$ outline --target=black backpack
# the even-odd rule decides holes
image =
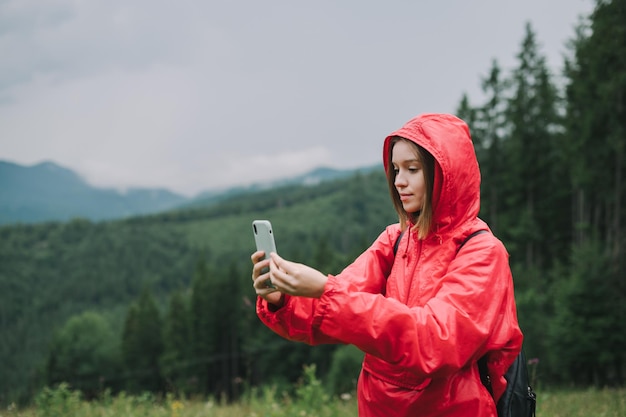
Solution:
[[[520,351],[514,362],[509,368],[504,376],[507,381],[507,386],[505,391],[496,405],[498,417],[534,417],[536,408],[536,395],[530,384],[527,368],[527,362],[523,351]],[[487,358],[484,356],[478,360],[478,365],[481,381],[493,397],[493,392],[490,379],[487,370]],[[469,235],[461,244],[456,252],[458,252],[469,239],[481,233],[486,233],[486,230],[479,230]],[[394,245],[394,256],[396,253],[403,233],[401,233]]]
[[[529,383],[526,358],[523,351],[520,352],[513,363],[506,372],[505,377],[507,381],[507,387],[497,404],[497,413],[499,417],[528,417],[535,416],[536,402],[536,395]],[[479,369],[482,383],[486,386],[490,393],[493,395],[490,378],[487,372],[487,368],[486,357],[482,357],[478,362]]]

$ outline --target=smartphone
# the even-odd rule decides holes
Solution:
[[[269,259],[271,251],[277,253],[272,226],[270,221],[266,220],[254,220],[252,224],[255,242],[257,250],[261,250],[264,251],[264,259]],[[266,283],[269,288],[275,288],[269,279]],[[262,273],[268,272],[268,268],[263,268]]]

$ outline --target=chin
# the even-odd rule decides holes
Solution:
[[[413,215],[420,212],[421,210],[421,206],[414,204],[406,204],[408,205],[403,205],[404,210],[409,214]]]

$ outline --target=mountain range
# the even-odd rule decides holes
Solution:
[[[270,182],[217,190],[207,190],[193,197],[187,197],[163,188],[132,188],[123,192],[115,189],[94,187],[87,183],[82,177],[72,170],[49,161],[27,166],[0,160],[0,224],[29,223],[37,223],[49,221],[65,221],[75,218],[84,218],[95,221],[115,219],[155,213],[178,209],[207,206],[234,196],[287,185],[310,185],[351,175],[357,172],[366,172],[381,168],[378,166],[349,170],[338,170],[330,168],[318,168],[302,175]]]

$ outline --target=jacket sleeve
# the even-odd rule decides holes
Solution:
[[[364,297],[368,298],[384,292],[387,278],[394,260],[393,246],[400,233],[399,225],[395,224],[387,227],[367,250],[337,276],[330,275],[325,288],[325,293],[330,292],[334,294],[341,291],[340,299],[351,293],[360,294]],[[327,303],[321,303],[322,310],[319,310],[321,300],[330,298],[323,296],[319,299],[300,297],[285,295],[283,307],[275,309],[259,296],[257,300],[257,315],[264,324],[281,336],[287,339],[311,344],[334,343],[339,343],[343,342],[342,338],[319,331],[319,327],[313,324],[314,320],[319,322],[320,314],[328,308]]]
[[[424,377],[454,373],[471,361],[477,359],[488,351],[497,350],[506,352],[498,359],[505,370],[521,349],[522,335],[518,325],[508,255],[502,243],[491,235],[485,234],[470,240],[452,261],[446,273],[440,280],[437,292],[425,305],[411,308],[396,300],[387,298],[380,294],[367,294],[352,291],[350,287],[337,277],[330,280],[317,306],[312,326],[321,334],[344,343],[352,343],[367,353],[388,363]]]

